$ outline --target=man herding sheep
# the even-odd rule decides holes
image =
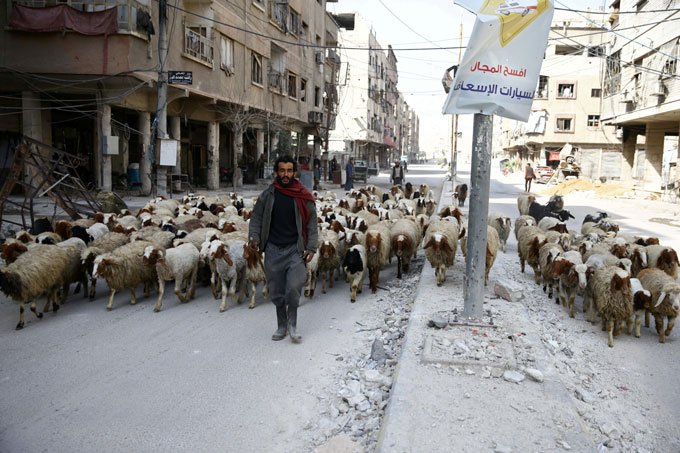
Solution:
[[[299,300],[306,278],[305,264],[310,262],[316,252],[318,244],[317,216],[313,195],[294,177],[297,170],[296,162],[289,156],[282,156],[277,159],[274,166],[276,175],[274,183],[261,193],[253,209],[249,230],[250,246],[263,247],[265,254],[264,265],[271,299],[276,307],[278,328],[272,336],[273,341],[282,340],[288,333],[293,342],[299,342],[302,338],[296,331]]]

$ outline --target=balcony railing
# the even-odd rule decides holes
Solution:
[[[213,44],[211,36],[211,29],[207,29],[203,27],[193,27],[185,26],[184,54],[196,60],[209,66],[213,66]],[[206,32],[202,34],[201,29]]]
[[[42,8],[60,5],[67,5],[81,12],[92,12],[101,11],[115,7],[118,11],[117,18],[119,31],[124,32],[132,32],[149,36],[149,29],[142,24],[150,23],[149,7],[142,4],[135,0],[25,0],[7,1],[8,16],[10,14],[13,3],[14,4],[35,8]]]

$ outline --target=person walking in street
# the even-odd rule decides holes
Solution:
[[[302,289],[306,280],[306,264],[310,262],[316,252],[318,244],[317,216],[314,197],[295,177],[297,170],[296,162],[289,156],[280,156],[275,163],[275,181],[261,193],[253,209],[249,229],[249,237],[250,245],[265,251],[264,266],[271,300],[276,307],[277,329],[272,336],[272,340],[279,341],[289,334],[292,341],[296,343],[301,342],[301,336],[297,332],[297,313]]]
[[[392,169],[391,178],[392,183],[397,186],[401,187],[404,179],[404,170],[402,166],[401,168],[400,161],[396,160],[394,166]]]
[[[262,153],[259,158],[256,164],[257,176],[260,180],[264,178],[264,171],[266,160],[264,153]]]
[[[346,175],[345,190],[348,191],[352,189],[353,187],[354,165],[354,159],[352,158],[351,157],[346,165]]]
[[[530,163],[527,163],[525,169],[525,192],[530,192],[532,180],[536,179],[535,173],[533,168]]]
[[[316,158],[315,158],[313,162],[313,177],[314,179],[313,190],[320,190],[321,170],[321,163],[320,159]]]

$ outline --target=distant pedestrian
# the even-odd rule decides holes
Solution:
[[[264,153],[262,153],[256,163],[257,176],[260,180],[264,178],[264,171],[266,160]]]
[[[531,188],[531,184],[532,180],[536,179],[535,173],[533,168],[530,163],[527,163],[525,169],[525,192],[530,192]]]
[[[350,158],[347,164],[345,169],[346,171],[346,175],[345,190],[348,191],[352,189],[353,187],[354,165],[354,159]]]
[[[315,158],[313,162],[313,175],[314,181],[313,190],[320,190],[319,187],[321,176],[321,163],[319,159]]]
[[[277,321],[277,329],[272,336],[273,341],[282,340],[287,334],[295,344],[302,339],[297,332],[297,312],[302,288],[306,280],[306,264],[310,262],[316,252],[318,244],[317,216],[314,197],[294,176],[297,170],[297,163],[289,156],[282,156],[277,159],[274,166],[276,176],[274,182],[261,193],[250,217],[249,236],[250,245],[265,250],[264,266],[271,300],[276,307]]]
[[[392,169],[391,178],[392,183],[397,186],[401,187],[404,179],[404,170],[402,166],[401,168],[400,161],[396,160],[394,166]]]

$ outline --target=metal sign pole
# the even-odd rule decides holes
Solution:
[[[470,181],[471,185],[469,218],[467,236],[468,234],[466,265],[466,271],[464,281],[464,306],[463,317],[471,319],[481,319],[483,312],[484,278],[486,263],[487,225],[489,202],[491,162],[491,149],[493,125],[492,116],[478,113],[474,115],[473,132],[473,144]]]

